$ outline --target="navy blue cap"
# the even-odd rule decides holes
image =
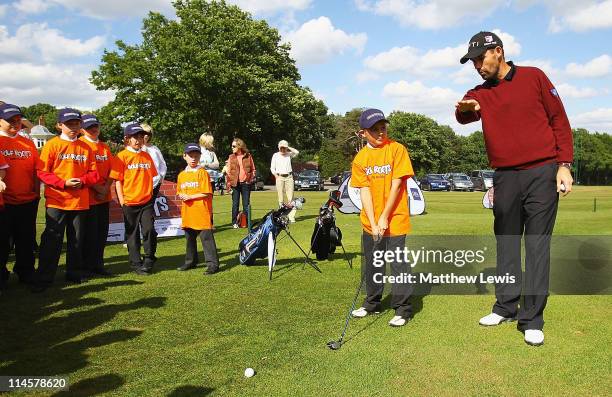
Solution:
[[[184,151],[184,153],[187,153],[196,151],[200,153],[201,153],[201,149],[199,145],[195,143],[189,143],[185,146]]]
[[[473,36],[470,40],[468,50],[466,54],[460,59],[460,63],[463,64],[470,60],[478,57],[482,54],[489,49],[493,49],[499,46],[503,48],[503,44],[501,40],[495,33],[491,32],[481,31]]]
[[[82,120],[81,117],[81,112],[75,109],[71,108],[63,108],[65,109],[60,109],[58,112],[58,122],[61,123],[65,123],[66,121],[73,120]]]
[[[143,129],[139,123],[129,123],[124,129],[124,136],[130,136],[135,135],[139,133],[145,133],[144,129]]]
[[[380,121],[386,121],[388,124],[388,120],[385,117],[383,111],[376,109],[365,109],[361,114],[359,120],[359,124],[360,128],[365,129],[371,128],[375,124]]]
[[[95,125],[99,126],[101,124],[95,115],[91,114],[83,114],[82,117],[83,124],[82,127],[83,129],[87,129]]]
[[[18,106],[11,104],[2,104],[4,105],[0,105],[0,118],[5,119],[3,120],[8,120],[14,116],[17,115],[23,115],[20,108]]]

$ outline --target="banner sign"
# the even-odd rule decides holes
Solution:
[[[155,221],[155,229],[159,237],[171,237],[184,235],[184,231],[180,228],[181,222],[181,214],[180,216],[181,201],[176,195],[176,183],[168,181],[163,181],[159,194],[154,203]],[[120,242],[125,241],[125,232],[123,216],[123,212],[119,204],[116,196],[115,189],[111,189],[112,193],[112,200],[110,204],[109,219],[109,230],[107,238],[107,242]]]

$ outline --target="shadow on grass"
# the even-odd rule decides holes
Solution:
[[[168,394],[168,397],[192,397],[190,396],[196,397],[205,396],[210,394],[215,390],[210,388],[188,385],[178,387]]]
[[[2,335],[0,339],[0,374],[11,376],[41,375],[48,376],[67,376],[89,365],[88,359],[91,353],[90,349],[128,341],[137,337],[144,332],[140,329],[120,329],[97,333],[83,337],[111,320],[121,313],[148,308],[155,309],[165,306],[165,297],[151,297],[124,304],[105,304],[102,299],[86,297],[86,295],[103,291],[107,289],[142,284],[141,282],[126,280],[124,281],[111,281],[98,284],[85,284],[69,288],[54,287],[41,294],[32,295],[26,288],[12,289],[5,295],[0,303],[0,311],[8,321],[2,325]],[[70,395],[93,395],[113,390],[123,384],[123,379],[116,374],[108,374],[100,377],[80,381],[70,388]]]
[[[107,374],[91,378],[83,379],[69,386],[68,390],[59,391],[50,397],[65,397],[69,396],[82,397],[94,396],[114,391],[123,385],[125,382],[123,378],[116,374]]]

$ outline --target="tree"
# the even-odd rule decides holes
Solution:
[[[220,158],[229,153],[230,143],[234,137],[243,138],[258,160],[268,162],[280,139],[288,139],[298,148],[320,147],[322,138],[330,134],[331,122],[325,105],[314,97],[311,91],[297,84],[300,77],[294,62],[289,56],[289,45],[281,43],[281,34],[262,20],[253,20],[249,14],[222,1],[179,0],[174,2],[177,20],[170,20],[158,13],[150,12],[143,22],[143,42],[133,46],[117,40],[118,51],[105,51],[99,69],[93,72],[91,80],[99,90],[115,90],[117,97],[108,105],[119,122],[146,121],[156,130],[159,144],[164,150],[178,152],[185,142],[196,141],[201,132],[208,131],[214,135]]]
[[[434,172],[447,172],[455,157],[454,149],[457,138],[452,129],[447,126],[440,126],[432,119],[426,116],[417,114],[398,111],[393,111],[388,118],[390,123],[389,130],[389,136],[407,147],[416,175],[421,176],[424,174]]]
[[[352,109],[343,116],[337,115],[333,116],[333,128],[330,129],[333,135],[323,143],[318,153],[318,159],[319,167],[324,177],[328,177],[350,169],[352,160],[355,155],[361,148],[364,141],[355,134],[359,131],[359,119],[362,109]]]
[[[57,121],[57,117],[58,109],[54,106],[49,104],[43,103],[39,103],[37,104],[25,107],[20,107],[25,117],[35,125],[39,124],[39,118],[43,115],[43,124],[50,132],[55,133],[57,132],[55,128]]]

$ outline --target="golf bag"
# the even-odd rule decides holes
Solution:
[[[342,245],[342,232],[335,222],[334,206],[338,208],[343,204],[335,197],[333,197],[333,191],[326,204],[321,207],[316,221],[311,239],[311,249],[316,255],[317,260],[323,260],[328,259],[329,255],[335,253],[337,247]]]
[[[278,210],[270,211],[263,217],[261,221],[253,225],[251,232],[243,239],[239,242],[239,260],[242,265],[253,265],[257,258],[264,258],[270,255],[274,255],[274,252],[270,253],[270,249],[274,250],[274,246],[276,238],[281,231],[286,229],[289,222],[288,215],[294,208],[301,209],[305,199],[303,198],[297,198],[289,204],[283,204]]]

